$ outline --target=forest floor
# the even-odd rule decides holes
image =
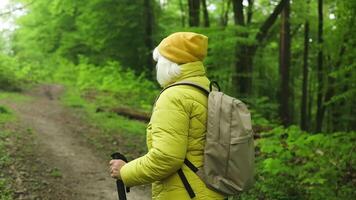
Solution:
[[[75,111],[62,105],[59,99],[64,91],[64,87],[59,85],[42,85],[23,93],[30,100],[18,102],[7,98],[0,100],[0,103],[10,108],[18,118],[17,123],[10,125],[18,132],[23,132],[13,142],[12,149],[10,155],[14,158],[15,162],[9,167],[7,173],[13,176],[14,181],[15,199],[22,199],[87,200],[103,200],[118,199],[115,182],[110,176],[108,163],[110,159],[102,156],[95,148],[83,135],[89,132],[99,134],[99,130],[75,116]],[[133,187],[128,195],[128,199],[133,200],[141,200],[150,199],[151,193],[149,187]]]

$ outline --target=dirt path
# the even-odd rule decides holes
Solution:
[[[60,185],[72,193],[71,196],[63,194],[64,195],[59,199],[87,200],[110,200],[118,199],[114,180],[109,176],[108,165],[108,160],[99,157],[80,134],[84,134],[83,122],[78,121],[70,111],[62,106],[57,98],[63,93],[63,87],[56,85],[46,85],[39,87],[27,94],[33,97],[33,100],[23,103],[15,103],[9,102],[7,103],[16,113],[19,117],[22,124],[33,129],[36,137],[36,151],[40,160],[52,168],[56,168],[61,174],[62,178],[58,179]],[[131,192],[128,195],[128,200],[142,200],[149,199],[150,191],[141,187],[131,188]]]

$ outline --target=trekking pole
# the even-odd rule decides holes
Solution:
[[[127,187],[125,192],[125,186],[122,180],[117,180],[116,183],[118,194],[119,200],[124,200],[128,199],[126,197],[126,191],[129,192],[130,190],[131,189],[129,187]],[[117,159],[122,160],[126,162],[128,162],[126,157],[123,155],[117,152],[116,152],[111,155],[112,160],[113,159]]]

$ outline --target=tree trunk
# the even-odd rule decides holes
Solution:
[[[335,94],[335,82],[336,82],[335,78],[329,75],[327,79],[327,90],[325,96],[323,106],[322,104],[323,109],[320,110],[323,112],[322,114],[323,116],[325,112],[327,108],[327,104],[326,106],[325,104],[329,102]],[[345,44],[347,43],[348,39],[348,38],[346,35],[345,38],[340,48],[339,54],[338,55],[338,59],[333,66],[330,67],[331,72],[336,70],[341,67],[343,55],[345,54],[346,48]],[[329,115],[330,115],[331,123],[333,123],[332,127],[331,125],[332,130],[329,131],[334,131],[335,127],[335,125],[337,126],[339,117],[337,113],[341,111],[337,110],[330,110]],[[329,109],[335,107],[335,105],[330,105],[328,108]],[[328,75],[330,73],[329,71]]]
[[[254,0],[248,0],[248,4],[247,19],[247,24],[250,24],[252,20],[253,10]]]
[[[288,1],[281,14],[281,21],[280,44],[280,57],[279,61],[280,69],[280,74],[281,78],[280,83],[280,103],[279,112],[282,123],[284,126],[288,126],[291,122],[290,118],[289,105],[290,90],[289,83],[289,79],[290,57],[291,53],[290,49],[291,45],[290,30],[290,5]]]
[[[308,130],[310,131],[313,123],[312,120],[313,118],[312,113],[314,100],[315,88],[313,84],[309,84],[308,87],[308,98],[307,103],[308,101],[307,112],[307,119],[309,119],[309,121],[307,123]],[[312,83],[314,82],[314,76],[312,74],[312,70],[310,74],[309,72],[309,82]]]
[[[186,17],[186,15],[184,7],[182,0],[179,0],[179,5],[181,13],[181,21],[182,27],[185,27]]]
[[[200,24],[200,0],[188,0],[189,10],[189,26],[192,27],[198,27]]]
[[[153,58],[152,60],[153,41],[153,22],[154,18],[153,13],[153,5],[151,4],[151,0],[145,0],[144,2],[146,22],[145,25],[145,44],[147,48],[147,50],[146,63],[147,67],[153,67],[154,65]],[[151,74],[151,80],[154,80],[155,77],[154,70],[149,70],[153,72],[147,74]]]
[[[206,0],[201,0],[202,4],[202,6],[204,17],[204,27],[209,27],[210,25],[209,16],[207,7],[206,2]]]
[[[236,91],[236,95],[240,91],[239,95],[243,98],[248,96],[249,92],[250,90],[251,92],[251,85],[252,85],[249,81],[253,79],[249,77],[250,65],[252,64],[248,62],[251,60],[250,55],[248,52],[249,46],[242,44],[236,44],[236,56],[235,71],[233,75],[233,80],[234,85],[237,85],[239,89]],[[245,26],[243,10],[243,0],[233,0],[234,21],[235,25],[241,26]],[[248,34],[244,33],[237,35],[240,37],[247,38]]]
[[[233,84],[236,89],[235,93],[242,97],[246,97],[252,94],[252,83],[253,61],[254,57],[259,46],[257,45],[248,46],[244,45],[236,46],[236,54],[235,71],[232,78],[233,80]],[[255,40],[256,38],[256,44],[261,44],[265,39],[269,30],[275,22],[278,16],[287,2],[287,0],[281,0],[275,8],[272,13],[262,24],[259,29],[259,31],[256,35]],[[233,0],[234,12],[234,19],[236,25],[245,25],[244,21],[242,0]],[[251,2],[251,6],[253,5]]]
[[[119,115],[124,116],[130,119],[138,120],[140,121],[149,122],[151,114],[152,113],[149,113],[132,109],[133,108],[123,107],[108,108],[102,107],[98,107],[96,110],[97,114],[99,112],[110,112],[115,113]]]
[[[231,1],[233,0],[227,0],[227,4],[225,1],[222,1],[222,7],[221,20],[220,24],[221,22],[221,26],[226,27],[228,23],[228,16],[230,9],[231,5]],[[226,8],[225,6],[226,3]]]
[[[235,0],[231,1],[233,2],[234,20],[236,26],[237,25],[244,26],[245,23],[244,22],[243,5],[243,0]]]
[[[307,110],[308,86],[308,65],[309,45],[309,23],[308,19],[306,19],[304,33],[304,46],[303,65],[303,80],[302,93],[301,112],[301,116],[300,125],[302,130],[306,131],[308,130],[308,126],[307,122],[309,121],[307,117]],[[308,7],[309,5],[309,1],[307,1]]]
[[[317,104],[316,125],[316,132],[320,132],[322,131],[322,127],[324,115],[323,98],[324,79],[323,78],[323,46],[322,48],[323,42],[323,0],[318,0],[318,42],[319,46],[317,68],[318,85],[317,96]]]
[[[267,18],[259,29],[259,31],[256,36],[256,39],[258,44],[262,42],[265,38],[266,37],[269,30],[276,20],[278,16],[282,11],[283,9],[287,4],[288,3],[289,5],[289,0],[281,0],[280,2],[275,8],[271,15]]]

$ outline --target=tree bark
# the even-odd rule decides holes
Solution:
[[[181,19],[182,27],[185,27],[186,17],[184,7],[182,0],[179,0],[179,5],[181,13]]]
[[[267,34],[267,33],[271,27],[275,22],[278,16],[282,11],[284,7],[285,7],[288,2],[289,5],[289,0],[281,0],[279,4],[277,5],[272,13],[264,22],[260,28],[259,31],[256,36],[257,43],[262,43],[265,38]]]
[[[309,46],[309,22],[307,18],[305,22],[304,37],[304,46],[303,65],[303,80],[302,93],[301,112],[301,116],[300,125],[302,130],[306,131],[308,130],[308,126],[307,122],[309,121],[307,117],[307,107],[308,101],[307,103],[308,95],[308,66]],[[309,5],[309,0],[307,1],[308,7]]]
[[[96,109],[96,112],[110,112],[115,113],[119,115],[124,116],[130,119],[138,120],[140,121],[149,122],[151,114],[151,113],[144,112],[131,109],[132,108],[125,107],[107,108],[100,107]]]
[[[153,67],[154,65],[153,59],[152,59],[153,39],[153,22],[154,18],[153,13],[153,5],[151,4],[151,0],[145,0],[144,2],[146,22],[145,25],[145,44],[147,48],[147,50],[146,63],[147,67]],[[149,70],[152,71],[151,76],[151,80],[154,80],[155,76],[154,70]]]
[[[206,0],[201,0],[202,4],[202,6],[204,17],[204,27],[208,27],[210,26],[209,15],[207,7]]]
[[[323,42],[323,0],[318,0],[318,40],[319,48],[317,62],[317,76],[318,80],[317,101],[317,106],[316,123],[316,127],[315,131],[317,132],[321,132],[322,131],[322,127],[324,115],[323,106],[323,90],[324,86],[323,71],[323,46],[322,48]]]
[[[221,26],[226,27],[228,23],[228,16],[230,9],[231,5],[231,1],[233,0],[227,0],[227,3],[225,1],[222,1],[222,6],[221,21]],[[226,7],[225,9],[225,4],[227,4],[226,6]]]
[[[308,129],[310,132],[313,123],[312,120],[313,116],[312,113],[314,100],[314,96],[315,92],[314,93],[315,88],[313,84],[309,84],[308,87],[308,98],[307,103],[308,101],[307,112],[307,117],[309,120],[308,125]],[[312,74],[312,70],[310,74],[309,72],[309,81],[310,83],[314,83],[315,81],[313,80],[314,76]]]
[[[243,7],[243,0],[235,0],[231,1],[233,2],[234,20],[236,26],[237,25],[244,26],[245,24],[244,20]]]
[[[254,0],[248,0],[248,5],[247,18],[247,22],[245,23],[250,24],[252,20],[253,10]]]
[[[234,85],[238,85],[239,87],[238,91],[236,91],[236,95],[239,91],[240,92],[239,96],[244,97],[242,98],[247,97],[251,88],[252,83],[250,81],[253,79],[249,77],[250,73],[251,63],[248,62],[252,59],[248,57],[250,56],[249,52],[248,54],[249,46],[242,44],[236,44],[236,56],[235,71],[233,75],[233,77]],[[243,0],[233,0],[232,3],[233,4],[234,20],[235,25],[240,26],[245,26],[243,8]],[[249,34],[243,33],[238,35],[240,36],[239,37],[247,38]]]
[[[327,108],[328,108],[326,104],[328,103],[335,94],[335,78],[329,75],[327,79],[327,89],[321,111],[323,116]],[[346,36],[341,46],[338,56],[338,60],[335,62],[334,67],[330,66],[331,71],[337,70],[341,65],[343,56],[344,55],[346,51],[346,47],[345,44],[347,43],[348,39]],[[335,129],[335,124],[337,127],[339,115],[337,117],[338,110],[333,110],[329,112],[331,120],[330,120],[333,124],[332,129],[329,131],[334,131]],[[328,106],[330,107],[331,106],[332,109],[333,105],[332,105]]]
[[[198,27],[200,24],[200,0],[188,0],[189,10],[189,26],[192,27]]]
[[[281,81],[280,82],[280,103],[279,112],[282,123],[284,126],[288,126],[291,122],[289,108],[289,102],[290,92],[289,81],[290,57],[291,53],[290,48],[291,48],[290,27],[290,5],[288,0],[281,14],[281,21],[280,44],[280,58],[279,60]]]
[[[233,80],[233,84],[236,89],[235,93],[242,97],[246,97],[252,94],[252,85],[253,59],[259,46],[258,45],[264,41],[267,36],[268,32],[275,22],[278,16],[282,11],[283,8],[289,0],[281,0],[275,8],[270,16],[264,21],[259,29],[259,31],[256,35],[255,39],[256,41],[256,45],[248,46],[247,45],[237,46],[236,53],[235,71],[232,78]],[[240,25],[244,24],[243,9],[242,0],[233,0],[234,6],[234,14],[235,24]],[[251,6],[253,5],[251,2]]]

